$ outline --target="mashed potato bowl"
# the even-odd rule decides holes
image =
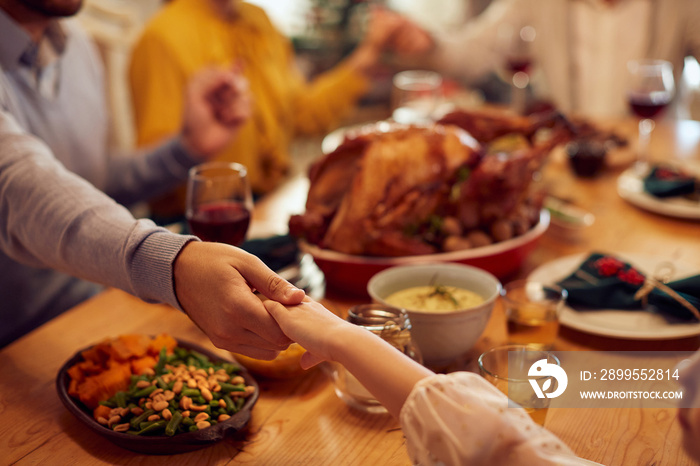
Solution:
[[[421,351],[425,364],[435,366],[448,364],[470,350],[481,335],[490,317],[495,301],[499,295],[501,288],[499,280],[491,273],[479,268],[462,264],[446,263],[427,263],[391,267],[376,274],[368,282],[367,291],[374,302],[391,305],[384,300],[389,296],[397,292],[408,288],[431,285],[452,286],[475,292],[483,298],[483,302],[468,308],[450,311],[423,311],[415,309],[406,309],[412,325],[411,336]]]

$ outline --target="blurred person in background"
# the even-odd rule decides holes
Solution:
[[[138,146],[151,145],[177,132],[183,109],[182,90],[190,77],[203,67],[213,64],[227,66],[238,64],[250,83],[253,100],[252,118],[243,126],[237,139],[218,153],[216,159],[241,163],[247,167],[254,194],[261,195],[276,187],[285,177],[289,169],[289,144],[297,133],[317,133],[329,130],[354,108],[359,98],[369,90],[371,74],[383,51],[391,46],[394,34],[407,19],[382,8],[371,9],[364,39],[341,63],[309,82],[297,67],[292,44],[273,24],[260,7],[238,0],[174,0],[167,3],[146,27],[134,48],[130,68],[130,81]],[[180,219],[184,211],[184,186],[177,191],[150,204],[153,216],[163,223]]]
[[[61,19],[75,14],[81,8],[81,0],[0,0],[0,109],[6,135],[0,145],[0,225],[0,347],[102,290],[98,283],[120,287],[148,300],[159,300],[201,313],[201,305],[178,301],[174,294],[173,265],[192,237],[174,237],[150,224],[137,221],[114,201],[127,205],[165,191],[185,180],[189,168],[211,157],[233,139],[250,113],[250,100],[245,79],[230,69],[207,68],[194,77],[183,93],[184,109],[174,136],[143,156],[118,156],[107,151],[108,111],[102,66],[96,49],[74,20]],[[201,325],[208,331],[239,325],[235,319],[222,318],[223,323]],[[35,135],[49,146],[50,152],[33,141],[26,146],[23,131]],[[113,201],[96,192],[95,187],[105,192]]]
[[[700,1],[690,0],[494,0],[485,11],[464,25],[459,31],[429,34],[415,29],[401,34],[400,50],[406,55],[420,56],[419,63],[467,80],[476,80],[488,73],[505,67],[510,51],[508,38],[528,26],[534,30],[535,37],[530,47],[533,91],[536,99],[551,101],[559,109],[567,113],[593,117],[618,117],[628,114],[626,91],[627,63],[630,59],[650,58],[667,60],[673,64],[676,82],[680,83],[685,56],[700,57]]]

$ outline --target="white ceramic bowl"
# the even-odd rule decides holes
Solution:
[[[387,304],[384,299],[395,292],[411,287],[435,284],[458,287],[475,292],[484,298],[484,302],[477,306],[461,310],[445,312],[429,312],[406,309],[412,325],[411,335],[420,350],[427,365],[442,365],[450,363],[471,349],[481,335],[491,314],[492,309],[501,289],[501,284],[495,276],[485,270],[466,265],[450,263],[434,263],[391,267],[374,275],[368,283],[367,290],[371,298],[376,302]]]

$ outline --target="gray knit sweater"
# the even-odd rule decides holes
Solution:
[[[127,205],[171,189],[185,179],[189,168],[197,163],[174,139],[146,154],[123,156],[108,153],[108,107],[101,64],[94,48],[85,35],[70,22],[59,23],[66,36],[65,47],[54,69],[56,95],[49,97],[42,94],[23,65],[23,55],[31,44],[27,34],[0,9],[0,112],[5,112],[0,118],[0,347],[101,290],[94,282],[119,287],[144,299],[177,305],[172,285],[172,262],[183,245],[192,238],[173,235],[146,220],[136,221],[127,210],[116,202]],[[23,132],[37,136],[44,144]]]

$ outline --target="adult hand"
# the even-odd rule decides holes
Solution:
[[[434,49],[435,43],[430,33],[411,21],[406,20],[396,30],[391,39],[391,49],[400,55],[408,55],[415,56],[424,55]]]
[[[350,66],[363,73],[370,73],[379,60],[381,52],[387,48],[391,38],[405,20],[405,19],[396,13],[382,7],[372,6],[369,13],[369,17],[367,25],[367,30],[361,42],[349,57],[348,62]]]
[[[305,296],[303,303],[292,306],[287,306],[271,300],[264,303],[266,309],[279,325],[286,335],[292,340],[298,343],[308,351],[302,356],[300,363],[302,368],[307,369],[323,361],[330,361],[335,360],[334,349],[337,345],[351,341],[350,333],[357,329],[361,331],[366,331],[350,324],[333,313],[320,304]]]
[[[261,299],[254,294],[255,290],[270,299],[288,305],[300,304],[305,295],[304,291],[296,288],[274,273],[258,258],[238,248],[219,243],[198,242],[192,241],[181,250],[174,264],[174,277],[176,294],[180,304],[187,314],[207,335],[215,346],[260,359],[274,359],[280,351],[285,349],[291,342],[266,310]]]
[[[360,72],[369,72],[379,59],[381,52],[390,50],[405,54],[418,54],[427,52],[433,45],[432,38],[427,32],[404,16],[379,6],[373,6],[370,10],[367,31],[362,41],[350,58],[350,64],[356,67]]]
[[[196,74],[190,81],[186,90],[182,132],[182,141],[187,150],[205,159],[211,158],[224,148],[235,136],[241,126],[251,114],[251,98],[247,81],[240,72],[240,66],[236,65],[228,69],[218,68],[207,68]]]

